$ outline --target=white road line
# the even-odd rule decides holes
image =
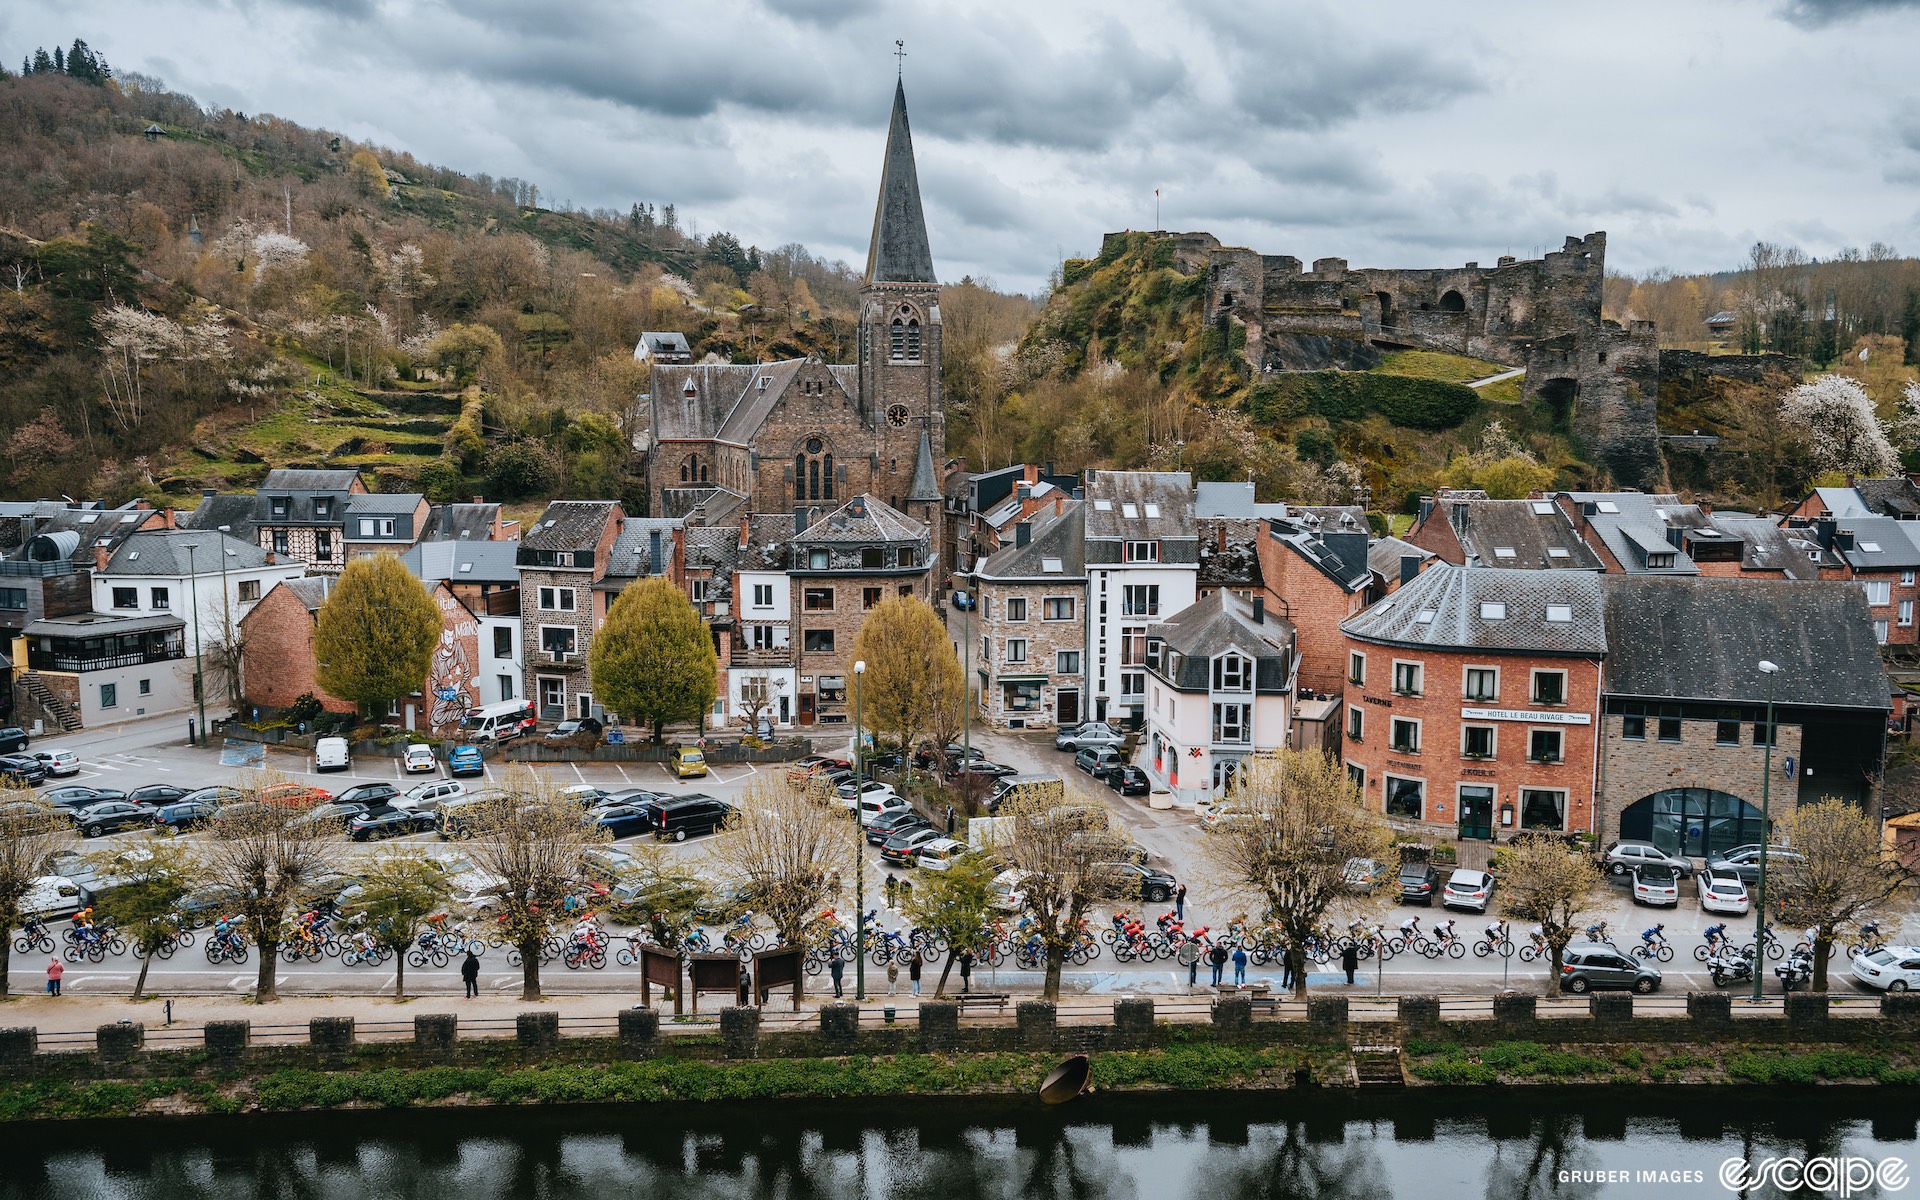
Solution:
[[[623,780],[629,784],[633,782],[623,767],[617,764],[613,764],[616,770],[621,776]]]
[[[118,772],[123,769],[122,767],[109,765],[105,763],[96,763],[92,764],[102,771]]]
[[[227,986],[230,988],[238,990],[252,984],[256,980],[257,976],[247,975],[239,975],[230,979]]]
[[[571,764],[573,770],[581,783],[587,782],[585,777],[577,764]]]

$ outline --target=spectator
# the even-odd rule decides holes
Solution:
[[[949,838],[954,836],[956,828],[956,814],[953,805],[948,805],[946,811],[946,831]]]
[[[1244,987],[1246,983],[1246,970],[1249,959],[1244,948],[1236,947],[1232,955],[1232,960],[1234,967],[1234,982],[1237,987]]]
[[[909,958],[909,977],[911,994],[918,997],[921,993],[921,984],[923,961],[921,952],[916,948]]]
[[[1293,985],[1293,963],[1290,949],[1282,945],[1279,956],[1282,966],[1282,974],[1281,985],[1282,989],[1291,989]]]
[[[1211,984],[1216,987],[1220,986],[1223,981],[1223,971],[1229,959],[1228,951],[1223,946],[1216,944],[1211,949],[1208,956],[1212,967]]]
[[[748,968],[743,964],[740,970],[738,986],[739,1005],[743,1007],[751,1005],[753,997],[752,977]]]
[[[1356,946],[1349,944],[1343,950],[1341,956],[1341,963],[1346,976],[1346,982],[1349,986],[1354,984],[1358,961],[1358,952]]]
[[[1184,921],[1184,905],[1188,890],[1185,884],[1181,883],[1176,888],[1174,894],[1176,913],[1176,919]]]
[[[898,881],[892,873],[888,873],[884,885],[884,890],[887,907],[891,908],[895,907],[896,894],[898,887]]]
[[[828,964],[835,997],[840,999],[843,995],[842,979],[844,968],[844,960],[841,949],[836,946],[833,950]]]
[[[47,992],[49,996],[57,997],[61,995],[61,982],[64,972],[64,964],[57,958],[50,960],[46,973],[47,977]]]
[[[888,983],[887,991],[890,996],[896,994],[899,971],[897,960],[889,958],[886,969],[886,975]]]
[[[970,951],[963,951],[958,958],[958,963],[961,981],[961,989],[963,994],[970,992],[970,981],[974,957]]]
[[[1189,966],[1189,986],[1190,990],[1196,986],[1200,957],[1197,951],[1193,951],[1187,965]]]
[[[465,997],[470,998],[476,998],[478,994],[477,980],[480,968],[480,961],[473,951],[469,948],[460,968],[460,974],[463,980],[465,988]]]

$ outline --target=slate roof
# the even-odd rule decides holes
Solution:
[[[424,497],[419,494],[393,493],[350,494],[345,501],[345,513],[350,516],[395,516],[411,514],[416,510]]]
[[[1842,518],[1840,528],[1853,535],[1853,547],[1849,549],[1836,544],[1837,553],[1856,571],[1879,572],[1920,569],[1920,546],[1916,546],[1914,534],[1920,532],[1920,523],[1901,521],[1888,517]]]
[[[1402,567],[1402,559],[1409,556],[1418,558],[1423,564],[1434,556],[1432,552],[1395,537],[1383,537],[1372,542],[1367,553],[1367,564],[1370,569],[1388,581],[1398,580]]]
[[[1669,543],[1668,525],[1686,526],[1689,522],[1671,520],[1678,509],[1694,509],[1674,495],[1655,495],[1633,492],[1567,492],[1567,497],[1580,506],[1592,535],[1600,539],[1625,572],[1676,575],[1698,574],[1698,569],[1686,551]],[[1651,555],[1672,555],[1671,566],[1649,566]]]
[[[1293,625],[1269,611],[1259,625],[1253,622],[1251,605],[1225,591],[1202,599],[1154,627],[1151,635],[1175,655],[1170,664],[1163,655],[1163,666],[1154,672],[1180,691],[1205,692],[1211,687],[1211,659],[1235,649],[1256,660],[1255,689],[1259,693],[1276,694],[1287,691],[1292,680],[1296,637]]]
[[[258,487],[257,491],[292,491],[345,492],[350,490],[358,477],[358,472],[351,469],[294,469],[271,469]]]
[[[1711,519],[1714,527],[1743,541],[1742,565],[1744,569],[1779,571],[1788,579],[1817,580],[1822,562],[1810,557],[1810,552],[1817,552],[1820,546],[1811,528],[1783,528],[1769,518],[1715,513]]]
[[[1197,586],[1202,588],[1259,587],[1263,580],[1257,549],[1257,522],[1232,518],[1202,518],[1205,535],[1199,541],[1199,568],[1196,579]],[[1243,536],[1246,528],[1256,529],[1253,537]],[[1219,534],[1225,526],[1225,545],[1221,546]],[[1243,532],[1236,537],[1236,528]]]
[[[1192,479],[1186,472],[1161,472],[1100,470],[1085,481],[1084,494],[1088,504],[1086,519],[1089,563],[1116,564],[1123,556],[1121,543],[1131,540],[1159,540],[1161,565],[1197,562],[1197,530],[1194,522]]]
[[[452,503],[433,506],[421,535],[422,541],[479,541],[491,539],[500,513],[500,505],[496,503]]]
[[[1486,567],[1543,570],[1581,569],[1599,571],[1604,566],[1596,554],[1580,539],[1567,516],[1549,500],[1452,499],[1439,501],[1467,559],[1467,564]]]
[[[745,445],[750,443],[806,359],[794,359],[762,364],[674,364],[654,366],[651,379],[651,417],[654,440],[723,440]],[[855,395],[858,367],[850,365],[828,365],[825,370],[848,397]],[[768,380],[765,388],[760,387],[761,378]],[[686,394],[690,382],[694,393]]]
[[[1442,562],[1432,565],[1392,595],[1342,623],[1344,632],[1364,641],[1419,647],[1556,654],[1597,655],[1607,650],[1600,574],[1588,571],[1464,567]],[[1566,620],[1548,621],[1547,606],[1567,606]],[[1494,616],[1487,605],[1504,605],[1503,616]]]
[[[903,81],[896,86],[865,277],[865,282],[936,283],[918,184],[905,99]]]
[[[1870,510],[1881,515],[1909,520],[1920,520],[1920,489],[1906,475],[1887,478],[1855,479],[1854,487],[1861,500]]]
[[[795,519],[792,514],[760,514],[749,517],[747,545],[744,551],[739,552],[737,565],[739,570],[784,570],[790,558],[790,547],[795,531]]]
[[[169,614],[154,614],[138,616],[117,616],[106,614],[86,613],[46,618],[31,622],[21,631],[24,637],[42,637],[81,638],[113,636],[184,628],[185,622],[181,617]]]
[[[60,551],[60,557],[81,564],[92,564],[94,548],[104,542],[109,547],[115,546],[133,534],[140,524],[154,516],[154,510],[134,507],[130,504],[116,509],[93,505],[74,507],[63,505],[39,505],[29,519],[30,527],[24,529],[15,557],[25,557],[36,538],[47,536]]]
[[[256,516],[258,505],[257,497],[246,494],[203,495],[194,512],[176,519],[182,527],[216,531],[222,526],[228,526],[232,535],[245,540],[257,540],[258,523]]]
[[[519,544],[516,540],[421,541],[401,555],[401,561],[416,577],[429,584],[442,581],[488,583],[517,583],[521,574],[516,560]]]
[[[923,428],[916,456],[909,496],[909,501],[924,502],[940,502],[943,498],[934,467],[929,433]]]
[[[884,543],[917,542],[928,537],[928,526],[906,516],[869,493],[853,498],[814,522],[793,539],[798,542],[815,543]]]
[[[1828,514],[1837,517],[1865,517],[1874,515],[1857,491],[1850,487],[1820,487],[1813,490]]]
[[[268,566],[266,551],[256,545],[216,531],[152,531],[132,534],[115,549],[108,561],[106,576],[188,576],[190,560],[184,546],[190,543],[196,546],[190,562],[199,574],[218,574],[222,569],[220,550],[226,553],[224,568],[229,571]]]
[[[980,580],[994,582],[1035,579],[1046,580],[1083,580],[1085,576],[1085,504],[1081,501],[1067,501],[1057,515],[1049,507],[1034,516],[1032,537],[1025,547],[1008,542],[977,564],[974,573]],[[1057,562],[1058,569],[1048,570],[1048,562]]]
[[[1220,481],[1200,481],[1195,484],[1194,512],[1197,518],[1255,518],[1255,486],[1250,482]]]
[[[649,355],[668,354],[690,354],[691,350],[686,336],[679,332],[643,332],[639,346],[647,351]]]
[[[617,589],[625,581],[640,577],[666,573],[670,562],[654,563],[650,555],[654,534],[659,536],[663,561],[673,554],[673,532],[684,527],[680,520],[668,518],[628,518],[609,551],[604,578],[596,587]]]
[[[1768,678],[1756,665],[1764,658],[1782,668],[1772,679],[1778,704],[1887,710],[1890,691],[1862,589],[1845,581],[1784,583],[1779,581],[1705,577],[1685,580],[1617,575],[1603,578],[1607,640],[1606,691],[1611,695],[1752,702],[1768,695]]]
[[[330,594],[333,577],[324,575],[284,581],[277,586],[286,589],[311,613],[317,612]]]
[[[1361,591],[1371,582],[1371,571],[1368,564],[1369,540],[1364,521],[1356,521],[1352,527],[1329,526],[1325,523],[1302,524],[1291,518],[1269,521],[1267,535],[1280,542],[1349,594]]]
[[[573,550],[592,549],[597,545],[608,520],[622,514],[618,501],[602,500],[561,500],[550,502],[532,528],[524,531],[520,544],[523,549],[552,550]]]

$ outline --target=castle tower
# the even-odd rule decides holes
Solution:
[[[914,160],[903,83],[896,87],[866,271],[860,294],[861,312],[858,346],[859,398],[863,419],[876,431],[881,457],[919,465],[923,435],[933,458],[944,456],[944,416],[941,389],[941,324],[938,283],[933,267]]]

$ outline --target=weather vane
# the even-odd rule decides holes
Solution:
[[[897,61],[897,74],[903,78],[903,60],[906,55],[904,48],[904,42],[901,40],[895,40],[896,49],[893,53]]]

